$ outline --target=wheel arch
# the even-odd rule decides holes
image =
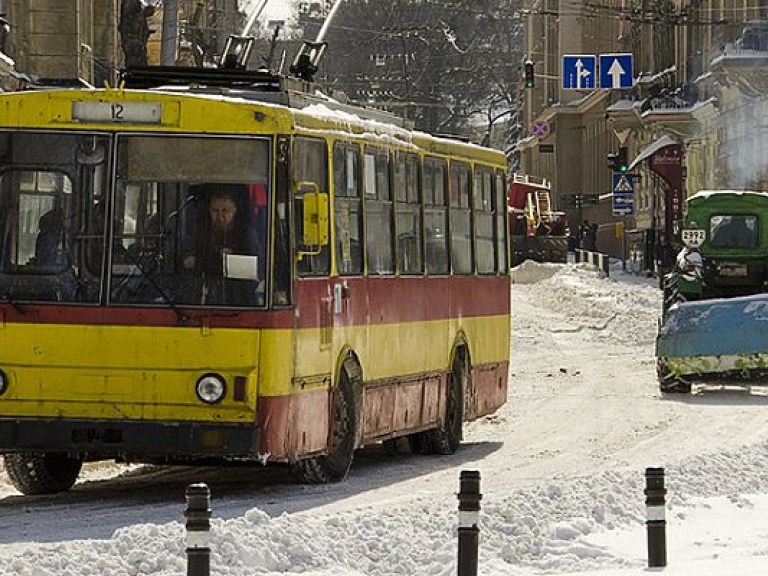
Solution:
[[[346,372],[351,382],[354,396],[354,403],[356,414],[355,425],[356,423],[355,438],[355,446],[360,448],[362,439],[363,397],[363,371],[362,364],[358,355],[350,346],[344,346],[339,353],[337,357],[334,372],[332,393],[336,390],[343,372]]]
[[[469,339],[464,330],[462,329],[455,336],[449,359],[448,370],[452,369],[454,361],[457,357],[465,363],[466,368],[471,369],[471,357],[472,357]]]
[[[460,330],[455,337],[451,352],[447,369],[452,379],[454,363],[461,360],[465,376],[462,385],[461,393],[462,401],[460,405],[461,413],[461,419],[464,420],[473,413],[476,397],[472,384],[472,364],[471,360],[472,356],[469,339],[464,331]]]

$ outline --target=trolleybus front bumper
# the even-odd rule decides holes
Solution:
[[[256,424],[213,424],[193,422],[180,422],[172,423],[93,420],[0,419],[0,453],[37,452],[67,452],[106,458],[124,458],[137,461],[161,459],[170,461],[179,458],[254,458],[258,455],[259,439],[259,430]]]

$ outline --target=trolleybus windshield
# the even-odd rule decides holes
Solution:
[[[117,143],[117,173],[114,218],[114,240],[110,264],[110,299],[122,303],[234,306],[260,306],[265,304],[269,160],[269,141],[265,139],[248,139],[141,135],[119,137]]]
[[[49,301],[98,304],[172,306],[176,304],[249,307],[265,305],[270,149],[269,139],[156,135],[108,135],[56,132],[0,132],[0,297],[13,302]]]

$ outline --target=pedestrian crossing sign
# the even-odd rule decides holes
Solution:
[[[625,173],[617,172],[613,174],[613,192],[626,193],[632,193],[634,190],[633,179],[634,175],[630,173]]]
[[[634,210],[634,183],[633,179],[634,175],[631,173],[614,172],[613,175],[613,187],[612,192],[613,216],[623,216],[632,215]]]

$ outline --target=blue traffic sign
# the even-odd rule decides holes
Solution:
[[[615,193],[634,193],[634,173],[614,172],[612,175],[612,184],[613,182],[612,191]]]
[[[596,88],[597,57],[593,55],[563,55],[563,72],[562,76],[563,82],[562,89],[592,89]]]
[[[548,122],[542,119],[538,119],[531,125],[530,132],[539,139],[544,139],[548,137],[551,132],[551,128]]]
[[[634,204],[634,174],[629,173],[613,172],[612,203],[613,215],[629,215],[633,214]]]
[[[618,54],[601,54],[599,57],[599,64],[600,88],[614,89],[629,88],[633,86],[634,79],[633,72],[633,58],[631,53],[622,53]]]

